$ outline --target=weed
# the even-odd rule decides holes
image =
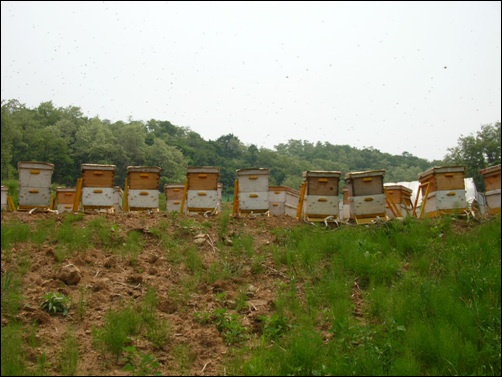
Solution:
[[[69,308],[69,300],[64,294],[56,292],[49,292],[43,295],[42,301],[40,305],[42,309],[52,315],[57,314],[61,314],[65,316],[68,314]]]
[[[69,376],[73,376],[77,373],[79,355],[78,344],[77,340],[73,332],[69,330],[64,340],[63,345],[60,352],[60,368],[62,375]]]
[[[150,354],[140,352],[136,347],[132,346],[128,346],[124,348],[125,354],[126,364],[123,369],[132,373],[137,376],[146,376],[150,375],[157,376],[163,375],[159,372],[160,364],[156,358],[156,357]]]

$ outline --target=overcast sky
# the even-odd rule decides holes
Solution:
[[[459,137],[474,134],[484,125],[501,121],[501,2],[325,2],[269,2],[147,2],[45,2],[1,1],[1,100],[16,99],[30,108],[51,100],[56,107],[78,106],[85,116],[116,121],[142,120],[166,120],[177,126],[190,128],[208,141],[232,133],[245,144],[269,148],[292,139],[352,146],[358,148],[372,147],[389,154],[409,153],[429,160],[442,159],[449,148],[457,145]]]

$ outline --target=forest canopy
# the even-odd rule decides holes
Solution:
[[[186,127],[177,126],[165,120],[138,121],[134,120],[112,122],[106,119],[85,117],[79,107],[55,107],[51,101],[43,102],[36,108],[29,108],[15,99],[2,100],[1,115],[1,180],[17,179],[17,162],[22,161],[48,162],[55,165],[52,181],[62,186],[74,187],[80,175],[81,164],[85,163],[117,165],[115,184],[122,187],[127,174],[127,166],[158,166],[162,168],[159,191],[163,191],[165,183],[185,183],[187,166],[215,166],[220,168],[220,180],[225,194],[232,194],[237,169],[258,167],[270,169],[269,184],[300,188],[303,171],[314,170],[340,171],[344,174],[352,171],[385,170],[385,182],[416,181],[418,174],[434,166],[449,165],[466,165],[466,177],[473,177],[479,190],[483,190],[483,179],[478,170],[500,163],[500,123],[483,125],[476,135],[460,136],[457,146],[449,148],[444,160],[429,161],[404,152],[400,155],[385,153],[371,147],[360,149],[347,145],[334,145],[326,141],[314,143],[304,140],[290,140],[276,145],[274,149],[260,148],[253,144],[245,145],[233,134],[222,135],[217,140],[205,140],[197,133]]]

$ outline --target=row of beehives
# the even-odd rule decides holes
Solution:
[[[414,216],[425,216],[431,217],[446,213],[467,211],[464,187],[464,166],[459,166],[433,167],[419,175],[419,194],[423,197],[419,212],[416,203],[411,203],[411,189],[398,185],[383,185],[385,170],[378,170],[346,173],[343,191],[343,203],[339,199],[339,185],[341,171],[307,171],[303,173],[303,182],[299,191],[283,186],[269,186],[269,169],[255,168],[237,170],[234,192],[233,214],[238,216],[263,214],[278,215],[284,214],[310,221],[322,221],[342,219],[351,219],[358,223],[365,223],[378,218]],[[58,188],[55,198],[51,199],[50,186],[54,164],[34,162],[20,162],[18,166],[20,186],[18,210],[30,210],[34,208],[45,208],[56,209],[60,212],[84,210],[120,210],[133,211],[159,208],[159,182],[161,167],[129,166],[124,192],[120,187],[113,185],[116,165],[82,164],[80,177],[75,188]],[[217,213],[221,211],[221,199],[222,185],[218,183],[219,169],[215,167],[188,167],[186,184],[167,184],[164,188],[166,199],[166,210],[190,213]],[[481,170],[485,180],[487,205],[490,213],[500,213],[500,165]],[[2,186],[2,208],[4,208],[4,190]]]

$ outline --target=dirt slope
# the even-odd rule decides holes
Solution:
[[[77,335],[79,356],[77,375],[123,375],[134,374],[124,370],[125,360],[116,361],[113,357],[98,350],[93,344],[93,328],[102,328],[107,311],[121,307],[125,303],[141,303],[149,286],[155,290],[158,301],[154,315],[170,324],[169,341],[159,350],[142,337],[132,343],[140,353],[155,355],[161,366],[155,370],[163,375],[225,375],[224,362],[231,352],[223,337],[214,324],[201,323],[193,313],[210,312],[216,308],[225,307],[229,313],[235,313],[242,317],[242,324],[248,329],[249,339],[245,344],[250,345],[259,337],[259,315],[270,315],[274,299],[276,282],[288,280],[286,272],[277,270],[273,264],[270,248],[277,240],[274,229],[301,226],[297,220],[288,216],[231,219],[222,238],[219,216],[207,219],[201,216],[179,216],[175,222],[167,213],[130,212],[113,214],[85,214],[78,226],[86,227],[93,219],[104,216],[109,222],[121,224],[117,231],[123,240],[131,231],[140,232],[142,241],[142,249],[135,262],[99,247],[77,253],[58,263],[57,245],[46,242],[40,246],[30,243],[19,244],[7,255],[2,249],[2,273],[18,270],[21,263],[28,267],[22,282],[23,301],[17,319],[25,324],[36,323],[37,346],[26,351],[33,367],[44,353],[47,357],[46,374],[60,375],[59,358],[68,330]],[[201,283],[187,294],[186,285],[193,273],[185,264],[170,260],[169,250],[161,249],[159,237],[151,230],[160,229],[167,223],[166,232],[172,232],[186,247],[196,247],[204,269],[208,269],[217,258],[230,255],[232,247],[230,240],[238,234],[250,235],[253,239],[253,252],[262,257],[260,271],[254,271],[245,257],[239,271],[231,277],[208,284]],[[72,302],[69,314],[51,316],[40,308],[41,297],[48,292],[59,292],[68,296]],[[2,212],[2,223],[14,219],[33,225],[38,221],[56,217],[56,226],[60,226],[64,214],[13,212]],[[77,267],[81,279],[75,284],[67,284],[61,280],[60,271],[66,266]],[[242,291],[246,291],[249,305],[237,313],[234,301]],[[14,320],[2,315],[2,327]],[[84,315],[78,313],[79,302],[85,308]]]

